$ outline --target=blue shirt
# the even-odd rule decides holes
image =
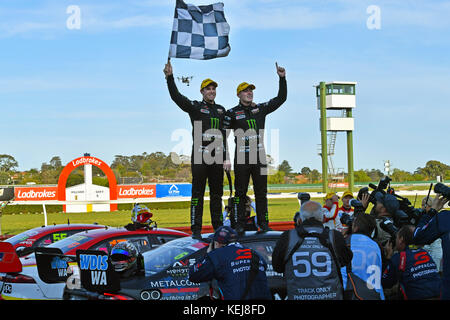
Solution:
[[[450,300],[450,211],[446,210],[438,213],[432,217],[426,213],[419,222],[415,230],[413,242],[418,245],[429,244],[439,238],[441,239],[443,255],[442,257],[443,261],[442,298],[444,300]]]
[[[353,253],[353,256],[351,264],[353,273],[368,284],[368,287],[373,287],[380,295],[381,300],[385,299],[381,282],[382,270],[382,264],[381,251],[377,243],[369,237],[365,235],[356,233],[351,235],[350,240],[350,248]],[[346,267],[342,267],[341,270],[344,287],[345,289],[347,285],[347,276]]]

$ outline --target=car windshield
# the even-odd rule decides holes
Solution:
[[[84,233],[78,233],[64,239],[58,241],[48,246],[48,247],[53,248],[57,248],[61,249],[62,253],[64,254],[68,252],[68,251],[78,247],[82,244],[94,239],[95,238],[91,236],[86,233],[82,232]]]
[[[27,239],[36,235],[39,233],[39,229],[41,229],[41,227],[39,227],[21,233],[7,239],[6,241],[12,244],[13,246],[23,241],[27,240]]]
[[[190,237],[186,237],[178,239],[169,242],[151,251],[146,252],[143,254],[145,267],[145,272],[146,276],[150,276],[165,270],[176,262],[193,253],[207,246],[208,244],[202,241],[197,240]]]

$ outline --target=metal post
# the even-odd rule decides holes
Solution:
[[[44,220],[44,225],[47,226],[47,214],[45,205],[43,202],[42,207],[43,205]]]
[[[348,179],[349,189],[352,193],[353,192],[354,186],[354,177],[353,156],[353,132],[351,131],[347,131],[347,148],[348,168]],[[347,117],[350,118],[352,117],[352,111],[351,109],[347,109]]]
[[[320,122],[321,120],[321,145],[322,167],[322,176],[323,192],[326,193],[328,192],[328,165],[327,160],[328,162],[327,145],[327,135],[326,112],[326,89],[325,82],[320,82],[320,113],[321,117]]]

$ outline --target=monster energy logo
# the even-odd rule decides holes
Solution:
[[[255,129],[256,131],[257,127],[256,124],[256,120],[254,119],[251,119],[247,120],[247,122],[250,130],[251,129]]]
[[[219,129],[219,118],[210,118],[211,124],[211,129]]]
[[[198,204],[199,199],[197,198],[192,198],[191,201],[191,206],[197,206]]]

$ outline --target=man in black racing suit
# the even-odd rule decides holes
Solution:
[[[236,195],[234,199],[234,209],[237,213],[236,230],[240,236],[244,233],[246,196],[251,175],[252,178],[255,198],[257,220],[260,228],[259,232],[264,232],[270,230],[268,224],[267,187],[267,172],[266,155],[264,145],[264,132],[266,116],[280,107],[286,101],[287,95],[287,87],[285,75],[285,69],[276,65],[276,69],[279,76],[279,88],[278,95],[274,98],[267,102],[259,104],[253,103],[253,95],[254,85],[244,82],[239,85],[237,89],[237,95],[239,98],[239,104],[235,107],[227,111],[227,115],[230,119],[230,126],[225,128],[233,129],[235,138],[235,157],[234,161],[235,183]]]
[[[225,151],[225,132],[223,129],[225,113],[226,111],[224,107],[215,103],[216,91],[217,83],[210,79],[206,79],[202,82],[200,90],[203,97],[202,101],[192,101],[180,94],[176,86],[173,75],[173,69],[169,59],[164,70],[171,99],[184,111],[188,113],[192,124],[192,132],[193,144],[191,156],[192,184],[192,193],[190,211],[191,227],[192,235],[195,239],[200,237],[202,227],[203,205],[203,201],[206,183],[208,181],[210,192],[210,210],[212,226],[215,230],[222,225],[222,206],[223,184],[223,175],[224,167],[229,170],[229,164],[224,165]]]

